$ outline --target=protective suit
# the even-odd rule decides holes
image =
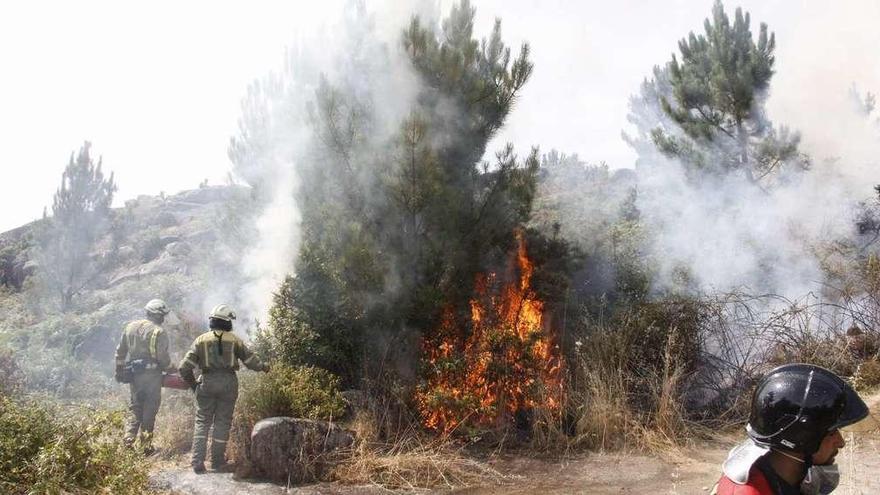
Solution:
[[[196,412],[192,450],[192,465],[195,472],[200,473],[204,472],[208,435],[211,430],[211,467],[218,470],[226,464],[225,453],[238,392],[238,381],[236,373],[239,368],[239,361],[253,371],[269,371],[269,366],[263,363],[245,344],[241,339],[232,333],[232,320],[236,319],[234,313],[227,305],[219,305],[210,313],[208,331],[197,337],[180,364],[179,371],[182,378],[192,385],[196,395]],[[197,382],[194,374],[195,367],[201,369],[201,376]]]
[[[156,299],[150,301],[145,308],[147,318],[130,322],[125,326],[115,354],[116,381],[129,384],[130,392],[130,417],[127,423],[125,442],[131,446],[140,435],[147,455],[153,452],[152,441],[156,417],[161,402],[162,372],[170,367],[171,361],[168,350],[169,344],[168,336],[161,326],[169,309],[163,301]]]

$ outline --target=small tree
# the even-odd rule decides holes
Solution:
[[[106,180],[101,170],[102,158],[95,164],[90,155],[91,142],[86,141],[76,155],[72,153],[69,162],[62,175],[62,181],[53,198],[52,213],[41,239],[41,267],[47,283],[58,294],[62,310],[69,310],[73,300],[99,271],[96,261],[91,255],[95,243],[106,231],[109,224],[111,203],[116,187],[112,174]]]

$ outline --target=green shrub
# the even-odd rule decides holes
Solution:
[[[102,492],[125,495],[145,493],[147,489],[147,467],[136,452],[122,444],[123,414],[119,412],[80,410],[66,413],[56,406],[29,401],[18,402],[7,398],[0,398],[0,492],[9,494],[42,493],[88,494]]]
[[[324,369],[309,367],[295,367],[280,365],[273,368],[270,373],[255,376],[252,383],[242,385],[242,396],[239,403],[240,410],[261,418],[276,416],[285,416],[326,420],[340,417],[344,409],[344,401],[338,390],[339,379]]]
[[[22,389],[24,384],[24,376],[18,365],[12,350],[0,346],[0,398],[12,395],[16,393]]]
[[[333,420],[342,416],[344,412],[345,401],[339,391],[339,378],[325,370],[313,367],[293,367],[285,365],[275,365],[268,374],[241,374],[240,396],[236,409],[233,429],[232,456],[237,459],[245,459],[243,453],[248,450],[250,433],[253,425],[261,419],[277,416],[284,416],[325,420]]]

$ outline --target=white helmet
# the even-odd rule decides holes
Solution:
[[[148,302],[144,307],[145,311],[149,314],[161,315],[164,316],[171,312],[167,305],[163,300],[159,299],[153,299]]]
[[[209,317],[231,322],[231,321],[236,319],[236,316],[233,310],[228,306],[224,304],[221,304],[214,307],[209,316]]]

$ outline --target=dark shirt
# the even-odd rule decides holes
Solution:
[[[775,495],[800,495],[800,486],[793,486],[783,479],[774,471],[767,458],[763,456],[756,461],[755,465],[764,475]]]

